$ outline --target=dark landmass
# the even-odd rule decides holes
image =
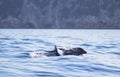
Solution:
[[[35,28],[56,29],[67,29],[65,28],[72,29],[120,29],[120,0],[0,0],[0,28]]]

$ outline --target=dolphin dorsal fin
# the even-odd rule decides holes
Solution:
[[[60,55],[57,49],[57,46],[55,44],[55,50],[54,51],[56,52],[56,56],[60,56]]]
[[[55,44],[55,50],[57,53],[57,46]]]

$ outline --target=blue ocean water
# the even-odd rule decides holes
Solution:
[[[53,29],[55,30],[47,29],[0,29],[0,77],[120,77],[120,30],[83,30],[79,29],[75,30],[66,30],[68,29],[61,30]],[[86,54],[82,56],[62,56],[56,57],[36,58],[30,58],[28,54],[32,51],[37,51],[52,50],[54,49],[54,45],[56,45],[59,47],[65,47],[69,48],[74,47],[81,47],[87,51],[87,54]]]

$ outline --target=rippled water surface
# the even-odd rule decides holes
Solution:
[[[37,29],[0,29],[0,77],[120,77],[120,30],[73,30],[69,30],[65,29],[65,30],[53,30],[47,29],[43,30]],[[54,49],[54,45],[56,45],[59,47],[65,47],[69,48],[74,47],[81,47],[87,51],[89,53],[82,56],[62,56],[56,57],[36,58],[32,58],[27,54],[33,51],[38,52],[46,50],[52,50]]]

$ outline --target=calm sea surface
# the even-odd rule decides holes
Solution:
[[[83,30],[79,29],[75,30],[66,30],[68,29],[61,30],[53,29],[55,30],[47,29],[0,29],[0,77],[120,77],[120,30]],[[68,48],[75,47],[81,47],[87,51],[89,53],[82,56],[62,56],[56,57],[36,58],[31,58],[28,54],[32,51],[38,52],[46,50],[52,50],[54,49],[54,45],[56,45],[59,47],[64,47]]]

